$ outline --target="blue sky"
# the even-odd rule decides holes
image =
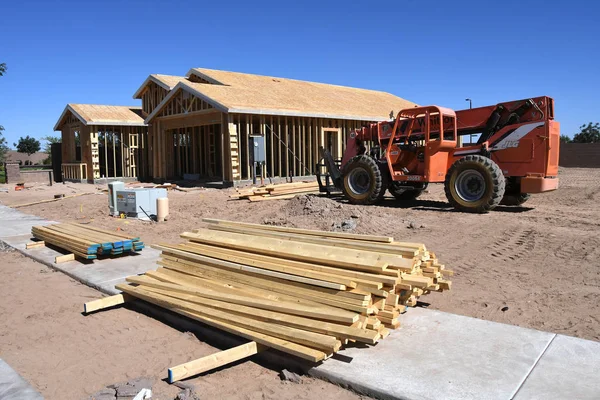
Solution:
[[[0,62],[7,62],[9,72],[0,79],[0,122],[10,145],[25,134],[37,137],[53,134],[52,129],[66,103],[137,104],[132,95],[149,73],[183,75],[192,67],[204,67],[301,79],[387,91],[420,104],[436,104],[458,109],[469,107],[464,98],[471,97],[474,107],[541,95],[553,96],[556,102],[556,119],[560,121],[563,134],[573,135],[583,123],[600,121],[600,31],[597,26],[600,15],[600,6],[591,1],[436,1],[424,3],[417,1],[306,1],[302,2],[234,1],[209,2],[173,1],[4,1],[1,7]]]

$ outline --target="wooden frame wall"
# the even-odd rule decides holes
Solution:
[[[288,177],[312,175],[316,173],[316,165],[320,159],[318,147],[327,145],[327,135],[335,134],[335,154],[341,158],[350,131],[359,128],[368,122],[363,121],[317,118],[242,114],[230,114],[228,118],[230,122],[229,126],[235,129],[235,135],[228,135],[236,139],[236,148],[232,150],[231,157],[237,165],[237,169],[232,165],[232,174],[228,175],[231,180],[247,180],[252,179],[252,150],[249,145],[249,135],[265,135],[266,166],[263,177]],[[236,174],[239,178],[233,178]]]
[[[184,174],[198,174],[203,178],[214,178],[223,179],[222,134],[222,114],[214,109],[205,109],[181,115],[177,114],[155,118],[149,127],[149,140],[151,155],[149,162],[149,169],[154,180],[161,180],[175,178],[182,178]]]
[[[169,92],[169,90],[165,89],[154,82],[150,81],[143,92],[141,96],[142,102],[142,114],[145,116],[149,115],[164,99]]]
[[[164,180],[182,178],[184,174],[198,174],[203,178],[220,178],[225,182],[252,179],[252,153],[249,143],[249,135],[261,135],[265,137],[266,164],[263,173],[264,177],[285,177],[308,176],[316,173],[316,164],[320,161],[319,147],[328,145],[327,136],[335,135],[334,155],[341,157],[348,136],[351,131],[364,125],[366,121],[319,118],[229,113],[219,111],[207,102],[183,90],[179,90],[151,121],[148,138],[151,154],[148,165],[153,179]]]
[[[88,176],[93,176],[94,179],[107,178],[118,178],[125,177],[143,179],[148,177],[148,154],[147,139],[148,134],[147,127],[133,126],[92,126],[89,132],[90,144],[89,161],[83,161],[88,163]],[[97,148],[97,156],[94,155],[94,148]],[[94,147],[94,141],[98,144]]]

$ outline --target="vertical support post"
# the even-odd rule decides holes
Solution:
[[[120,138],[121,158],[121,175],[124,176],[127,174],[125,172],[126,168],[126,161],[127,157],[124,150],[124,145],[123,128],[121,128],[120,131]],[[131,129],[132,128],[128,127],[127,130]]]
[[[296,150],[296,120],[293,116],[292,119],[292,143],[291,154],[293,166],[292,170],[292,174],[293,176],[297,176],[297,171]]]
[[[272,177],[275,175],[275,164],[274,149],[276,137],[274,134],[274,120],[273,116],[270,116],[270,125],[269,123],[270,128],[269,132],[270,140],[270,165],[267,169],[269,172],[269,176]]]
[[[253,174],[250,169],[250,164],[249,141],[249,136],[251,133],[251,116],[245,113],[244,117],[246,122],[246,129],[244,139],[244,145],[246,156],[246,170],[248,175],[246,179],[250,179],[251,175],[253,175]]]
[[[116,171],[117,173],[116,166],[116,142],[115,137],[116,134],[114,130],[114,127],[111,127],[112,137],[113,158],[113,177],[116,177]]]
[[[289,129],[288,120],[287,116],[285,117],[284,118],[284,127],[285,133],[284,137],[285,157],[285,172],[286,182],[288,177],[290,177],[290,171],[289,150]]]

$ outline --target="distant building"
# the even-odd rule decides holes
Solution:
[[[21,153],[17,151],[11,150],[7,152],[6,158],[6,162],[15,163],[20,163],[20,165],[29,165],[27,164],[35,165],[39,165],[43,164],[46,159],[48,158],[48,154],[41,152],[37,152],[30,155],[30,156],[25,153]]]

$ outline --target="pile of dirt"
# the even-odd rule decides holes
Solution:
[[[325,217],[340,216],[343,212],[344,205],[337,201],[329,198],[312,195],[300,195],[288,201],[283,210],[289,216],[298,216]]]

